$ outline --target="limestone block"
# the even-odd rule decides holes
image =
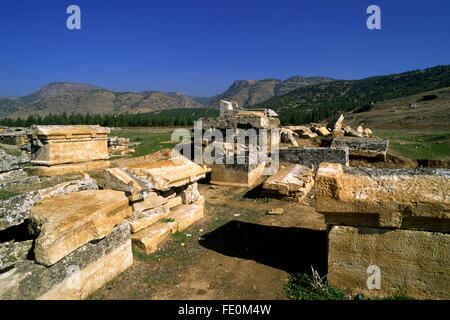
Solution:
[[[345,137],[335,137],[332,142],[331,147],[336,148],[340,148],[349,147],[349,155],[354,156],[362,157],[379,158],[385,161],[389,142],[387,139],[371,138]]]
[[[211,165],[211,178],[210,183],[212,184],[232,186],[241,187],[249,187],[254,185],[260,178],[265,167],[265,162],[260,163],[258,164],[252,165],[247,162],[243,164],[215,164]]]
[[[165,205],[166,206],[170,209],[177,206],[182,204],[182,198],[179,196],[172,198],[167,201]]]
[[[130,169],[140,176],[146,179],[152,183],[154,189],[164,191],[166,191],[174,187],[180,186],[194,182],[205,177],[208,170],[205,166],[201,166],[193,162],[183,156],[149,163],[145,163],[129,166]]]
[[[295,139],[295,135],[297,135],[297,134],[290,130],[285,128],[282,128],[281,133],[281,141],[284,143],[290,143],[295,146],[298,146],[298,144],[296,140]]]
[[[109,168],[97,175],[93,176],[99,186],[104,189],[108,189],[127,192],[128,193],[137,193],[142,191],[142,189],[138,182],[120,168]]]
[[[4,172],[8,172],[8,171],[21,169],[25,163],[28,163],[29,161],[27,154],[23,152],[19,157],[6,153],[3,149],[0,149],[0,173]]]
[[[69,163],[75,163],[96,160],[105,160],[109,158],[107,146],[107,137],[109,129],[98,126],[90,126],[82,125],[80,126],[32,126],[31,157],[31,162],[35,164],[44,165],[51,165]]]
[[[192,205],[180,205],[170,210],[170,213],[167,217],[167,222],[158,222],[136,233],[132,234],[133,245],[147,254],[157,251],[159,245],[165,240],[166,240],[171,233],[179,232],[185,229],[203,217],[204,211],[204,206],[202,205],[190,204]]]
[[[181,188],[181,190],[177,190],[177,195],[178,193],[182,200],[183,205],[184,204],[190,204],[196,201],[200,198],[200,194],[198,190],[198,186],[196,182]]]
[[[139,249],[147,254],[153,253],[158,250],[158,245],[168,238],[171,233],[176,232],[176,224],[172,222],[173,223],[165,223],[159,222],[152,225],[135,233],[131,235],[133,245]]]
[[[0,272],[1,272],[14,266],[18,261],[22,261],[26,260],[28,256],[33,244],[33,240],[25,240],[27,241],[14,242],[12,243],[8,242],[4,243],[0,243]]]
[[[332,133],[334,137],[339,136],[343,136],[345,135],[345,131],[341,129],[334,129]]]
[[[450,232],[450,169],[379,169],[344,167],[339,164],[331,164],[325,163],[320,165],[316,177],[316,211],[324,214],[326,223],[333,225],[343,225],[377,227],[411,229],[446,232]]]
[[[142,200],[133,202],[131,205],[133,212],[142,212],[142,211],[158,207],[169,202],[172,199],[176,197],[175,191],[171,190],[165,192],[149,191],[145,193],[145,198]],[[178,202],[178,200],[174,200],[172,201]]]
[[[336,287],[350,291],[355,295],[361,293],[368,297],[385,297],[397,295],[407,296],[419,299],[450,299],[450,270],[449,261],[450,235],[445,233],[404,230],[393,230],[374,228],[339,226],[335,226],[330,229],[328,244],[329,251],[328,258],[328,268],[331,272],[328,276],[328,282]],[[373,271],[367,270],[370,265],[378,266],[380,271],[380,289],[368,287],[367,283]]]
[[[300,201],[307,195],[313,186],[314,182],[312,170],[308,167],[300,165],[291,165],[283,168],[266,180],[263,185],[262,195],[277,197],[281,197],[292,198],[293,200]]]
[[[341,129],[344,118],[344,115],[342,114],[334,118],[327,124],[327,128],[333,131],[337,129]]]
[[[94,161],[89,161],[76,163],[60,164],[49,166],[43,166],[39,165],[37,166],[25,167],[24,169],[29,175],[46,176],[56,176],[77,173],[90,171],[92,170],[105,168],[111,165],[110,161],[106,160],[98,160]]]
[[[180,205],[172,209],[168,217],[174,219],[177,224],[176,227],[176,231],[182,231],[199,220],[204,217],[204,206],[200,205]]]
[[[167,217],[170,212],[169,208],[164,205],[151,209],[140,212],[136,212],[131,215],[127,220],[129,222],[131,231],[133,233],[139,232],[141,230],[155,223],[163,218]]]
[[[123,192],[108,190],[86,190],[42,200],[32,207],[30,215],[30,230],[39,237],[35,240],[35,258],[38,263],[48,266],[52,265],[72,252],[90,241],[99,239],[109,234],[114,226],[119,224],[127,217],[131,215],[131,209],[128,204],[128,200]]]
[[[284,162],[309,166],[318,166],[321,162],[335,163],[339,163],[343,165],[348,165],[349,158],[349,154],[348,147],[344,148],[325,148],[319,147],[315,148],[311,147],[291,147],[287,148],[279,148],[279,158],[281,162]]]
[[[4,300],[9,299],[33,300],[38,299],[84,299],[91,293],[113,279],[132,265],[133,259],[131,247],[130,231],[128,223],[124,222],[112,229],[111,233],[99,241],[88,243],[74,251],[50,267],[46,267],[29,260],[17,262],[13,269],[0,274],[0,299]]]
[[[2,230],[22,224],[25,220],[29,218],[30,211],[34,204],[40,200],[64,194],[86,190],[94,190],[98,189],[96,182],[91,177],[85,177],[87,178],[62,183],[52,187],[15,196],[4,200],[0,200],[0,230]]]
[[[317,129],[316,133],[321,136],[326,136],[330,134],[330,130],[329,132],[325,127],[321,127],[317,128]]]

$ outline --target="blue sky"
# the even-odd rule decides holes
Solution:
[[[320,75],[343,79],[357,79],[369,76],[394,73],[434,66],[450,64],[450,0],[409,1],[399,0],[311,0],[307,1],[263,0],[192,1],[112,0],[63,0],[45,1],[1,0],[0,5],[0,97],[20,96],[32,93],[49,82],[66,81],[93,84],[114,90],[127,91],[157,90],[166,91],[178,91],[195,96],[210,96],[224,91],[237,79],[288,78],[295,75],[311,76]],[[66,7],[76,3],[81,9],[81,30],[67,30],[66,25]],[[381,30],[367,30],[366,25],[366,7],[376,3],[381,9]]]

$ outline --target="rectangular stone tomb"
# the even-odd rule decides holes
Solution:
[[[93,240],[98,240],[110,233],[113,227],[121,222],[127,217],[131,215],[131,209],[128,204],[128,200],[123,192],[108,190],[87,190],[54,197],[42,200],[32,207],[30,215],[30,229],[37,237],[34,250],[36,262],[48,266],[52,265],[83,245]]]
[[[339,288],[350,291],[355,296],[360,293],[367,297],[382,297],[405,296],[420,299],[448,299],[450,292],[450,268],[449,261],[450,235],[445,233],[407,230],[394,230],[374,228],[342,226],[333,226],[329,232],[328,249],[328,283]]]
[[[128,168],[140,177],[149,181],[155,190],[166,191],[172,188],[181,186],[198,181],[200,179],[204,178],[209,170],[206,166],[201,166],[191,161],[184,156],[153,162],[143,163],[136,165],[129,166]]]
[[[87,243],[69,254],[50,267],[46,267],[29,260],[22,260],[15,263],[14,267],[0,274],[0,300],[29,300],[40,299],[44,300],[79,299],[84,299],[90,294],[113,279],[132,265],[133,259],[129,226],[125,221],[112,229],[111,233],[98,241]]]
[[[170,234],[182,231],[202,218],[204,214],[204,206],[201,198],[197,202],[189,205],[180,205],[170,210],[170,213],[166,216],[166,220],[154,223],[148,227],[141,230],[136,233],[132,234],[133,245],[147,254],[157,251],[158,247],[163,241],[167,239]]]
[[[266,165],[265,161],[263,161],[257,156],[252,156],[248,155],[244,156],[237,156],[225,157],[224,156],[222,164],[214,164],[210,165],[211,169],[211,178],[210,183],[220,185],[242,187],[250,187],[255,185],[260,178]],[[230,164],[227,164],[227,158]]]
[[[344,225],[422,230],[446,232],[450,232],[450,169],[379,169],[344,167],[339,164],[324,164],[319,167],[316,177],[316,211],[324,214],[326,223],[333,225]]]
[[[107,146],[107,137],[109,133],[109,129],[98,126],[79,125],[75,126],[32,126],[31,157],[31,162],[35,164],[48,166],[52,165],[68,163],[75,163],[96,160],[104,160],[109,158]]]
[[[333,139],[331,146],[333,148],[343,148],[348,147],[350,156],[366,157],[373,158],[377,158],[384,161],[386,160],[386,155],[389,143],[389,140],[385,139],[373,138],[366,138],[343,136],[338,136]]]
[[[285,200],[302,201],[314,185],[314,180],[312,170],[308,167],[300,165],[290,165],[281,169],[275,174],[271,176],[264,182],[261,194],[262,196],[266,196],[280,198]]]
[[[309,166],[317,166],[321,163],[325,162],[330,163],[339,163],[343,165],[348,165],[349,157],[349,153],[348,148],[333,148],[319,147],[315,148],[311,147],[289,147],[285,148],[279,148],[279,156],[280,162],[284,162],[297,164]]]

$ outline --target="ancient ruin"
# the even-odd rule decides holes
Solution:
[[[416,298],[447,299],[450,291],[449,266],[450,228],[449,169],[393,169],[350,166],[352,158],[386,163],[389,146],[389,140],[372,137],[371,130],[360,126],[355,130],[343,124],[344,116],[340,115],[326,124],[280,127],[276,113],[269,109],[253,110],[240,109],[235,102],[221,101],[219,117],[203,119],[202,141],[193,147],[200,145],[202,153],[210,154],[217,162],[198,164],[179,153],[172,155],[167,151],[161,160],[147,156],[126,160],[122,159],[131,152],[129,139],[108,136],[109,129],[98,126],[38,126],[6,133],[17,138],[3,141],[0,150],[0,188],[8,192],[26,184],[32,190],[0,200],[0,299],[83,299],[133,265],[133,250],[147,255],[157,253],[173,234],[182,232],[205,217],[206,199],[199,191],[199,182],[257,192],[256,197],[281,201],[264,212],[275,220],[289,214],[289,207],[312,203],[327,225],[328,283],[343,290],[352,296],[383,297],[401,294]],[[368,287],[368,271],[378,267],[382,275],[382,286],[374,290]],[[207,135],[217,129],[225,138],[227,130],[234,130],[233,142],[216,140],[214,135]],[[260,129],[279,131],[279,135],[261,135]],[[66,174],[76,174],[84,177],[67,180]],[[49,187],[38,187],[45,181],[54,183]],[[111,156],[118,157],[122,162],[109,161]],[[289,206],[279,206],[282,201],[291,201]],[[252,137],[247,134],[250,128],[257,134]]]
[[[86,171],[109,166],[109,157],[107,145],[107,136],[110,130],[99,126],[31,126],[31,163],[36,165],[27,169],[30,174],[42,176],[49,175],[58,175],[82,171]]]
[[[330,226],[328,260],[330,274],[327,279],[331,284],[370,296],[387,296],[397,294],[403,294],[417,298],[446,298],[450,288],[448,263],[450,242],[450,211],[449,184],[450,171],[446,169],[380,169],[344,167],[339,164],[324,163],[319,168],[316,178],[316,210],[324,214],[326,223]],[[382,269],[383,285],[377,290],[369,290],[366,285],[367,268],[373,264]]]

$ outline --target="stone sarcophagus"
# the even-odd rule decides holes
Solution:
[[[70,163],[76,163],[95,160],[104,160],[109,159],[107,143],[107,137],[110,131],[110,129],[95,125],[84,125],[62,126],[32,126],[31,156],[31,163],[41,165],[51,166],[52,165]]]

